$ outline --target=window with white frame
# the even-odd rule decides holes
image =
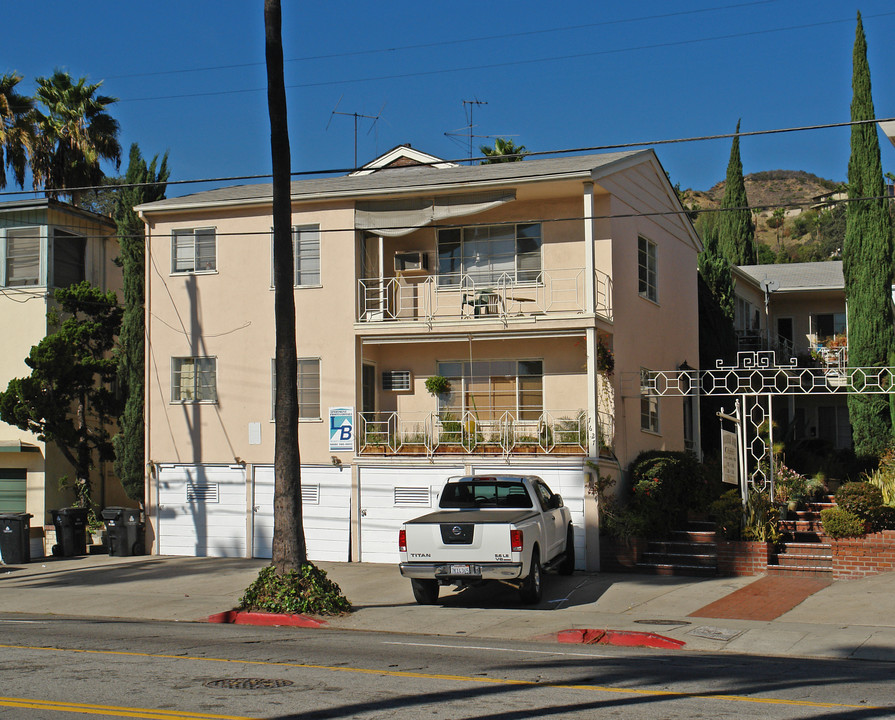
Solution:
[[[657,245],[644,237],[639,235],[638,240],[638,287],[639,295],[654,302],[658,302],[657,281]]]
[[[40,281],[40,229],[36,227],[31,228],[9,229],[6,233],[5,284],[9,286],[21,286],[38,285]]]
[[[439,397],[439,412],[448,412],[459,416],[467,412],[474,413],[478,421],[489,421],[500,420],[506,412],[515,420],[538,420],[543,412],[543,360],[485,360],[469,362],[438,362],[438,373],[451,382],[451,392]]]
[[[320,234],[318,225],[293,227],[294,260],[295,266],[295,277],[294,282],[295,286],[317,286],[321,285],[320,262]]]
[[[214,228],[198,228],[196,229],[178,229],[173,231],[172,238],[172,273],[187,273],[210,272],[216,270],[216,234]]]
[[[659,406],[658,397],[652,394],[651,387],[649,380],[649,370],[642,367],[640,371],[641,379],[641,429],[648,432],[659,433]]]
[[[477,285],[497,284],[501,280],[512,283],[538,283],[542,267],[541,258],[542,235],[540,223],[476,226],[438,230],[438,285],[443,286],[457,286],[466,276]]]
[[[321,419],[320,398],[320,358],[297,358],[297,389],[299,420],[317,420]],[[276,377],[276,362],[272,359],[271,364],[271,418],[275,417]]]
[[[216,358],[208,357],[176,357],[171,359],[172,375],[172,402],[216,402]]]

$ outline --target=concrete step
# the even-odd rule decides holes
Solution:
[[[708,577],[717,575],[717,568],[713,566],[689,565],[682,565],[659,563],[649,563],[641,562],[636,565],[637,571],[646,574],[651,574],[667,576],[693,576]]]
[[[699,554],[701,555],[708,554],[716,555],[716,546],[714,542],[711,543],[668,540],[666,541],[650,541],[647,547],[647,551],[661,553],[688,554]]]
[[[767,565],[767,575],[794,577],[824,578],[828,579],[832,577],[832,568],[823,568],[810,566]]]
[[[717,568],[717,555],[713,553],[700,555],[699,554],[685,553],[652,552],[648,550],[642,554],[641,561],[646,564],[654,565],[691,566],[708,567]]]
[[[697,543],[705,543],[714,544],[716,541],[716,533],[714,529],[711,530],[680,530],[671,532],[671,540],[674,542]]]

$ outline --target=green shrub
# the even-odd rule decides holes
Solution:
[[[647,451],[637,456],[629,468],[632,481],[631,510],[642,514],[652,535],[664,535],[686,522],[688,510],[704,511],[712,500],[711,486],[704,468],[700,465],[695,456],[689,453],[669,451]]]
[[[742,538],[743,512],[743,504],[738,490],[732,489],[723,494],[720,498],[711,503],[709,510],[710,515],[714,520],[718,528],[728,540],[738,540]]]
[[[887,506],[882,506],[876,512],[873,521],[873,529],[877,531],[882,530],[895,530],[895,507]]]
[[[328,578],[326,572],[309,562],[302,565],[299,571],[293,570],[284,575],[277,575],[273,566],[263,568],[256,579],[245,592],[240,602],[239,609],[289,614],[305,613],[320,615],[335,615],[350,611],[351,605],[337,584]]]
[[[859,537],[865,534],[866,526],[865,521],[853,513],[840,507],[834,507],[825,509],[821,511],[821,519],[824,530],[826,534],[833,538],[854,537]]]
[[[875,514],[883,505],[883,497],[880,488],[867,482],[848,482],[839,487],[835,495],[836,504],[842,509],[850,512],[865,521],[873,522]]]

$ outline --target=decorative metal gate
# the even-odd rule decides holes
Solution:
[[[705,395],[737,398],[741,433],[741,448],[744,452],[747,483],[757,490],[768,490],[773,498],[774,458],[770,449],[773,445],[772,398],[786,396],[820,396],[862,394],[889,394],[895,391],[895,367],[847,367],[844,353],[828,353],[820,357],[820,367],[798,367],[794,358],[787,364],[777,364],[775,351],[738,352],[736,365],[724,366],[720,360],[714,370],[648,371],[640,376],[640,395],[653,397]],[[760,431],[767,422],[767,433]]]

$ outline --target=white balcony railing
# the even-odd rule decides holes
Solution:
[[[523,282],[506,273],[496,279],[484,280],[480,277],[468,274],[440,276],[368,278],[358,280],[358,322],[416,321],[429,322],[459,318],[501,320],[513,317],[559,313],[580,313],[593,312],[607,319],[612,319],[612,284],[610,276],[595,271],[595,308],[587,308],[585,273],[582,269],[540,271],[534,279]]]
[[[508,411],[495,419],[483,419],[474,412],[456,413],[446,411],[431,413],[365,412],[359,414],[359,429],[358,438],[360,454],[418,454],[430,456],[437,454],[476,453],[505,455],[530,453],[587,454],[590,434],[595,434],[599,451],[611,449],[614,432],[612,417],[609,413],[600,413],[595,426],[588,422],[587,411],[580,410],[565,413],[545,412],[531,419],[521,419]]]

